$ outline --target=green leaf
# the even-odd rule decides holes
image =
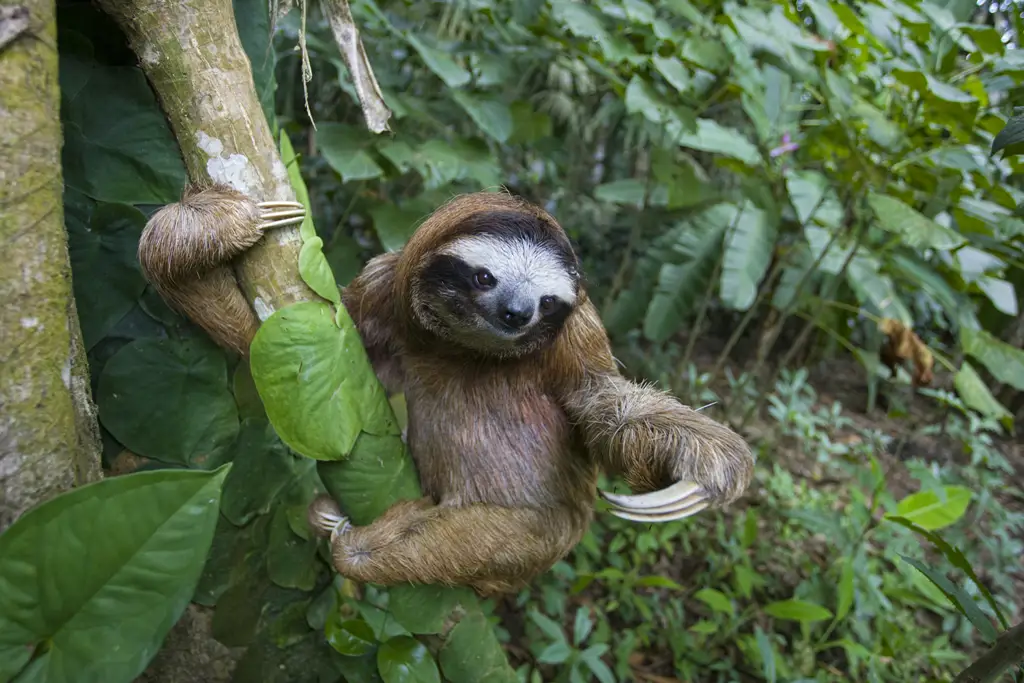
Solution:
[[[855,576],[853,558],[849,557],[843,559],[842,570],[838,587],[838,595],[836,612],[835,617],[836,622],[841,621],[849,612],[853,604],[855,588],[854,582]]]
[[[902,300],[890,277],[880,273],[880,265],[873,254],[861,251],[850,261],[846,271],[846,280],[862,304],[869,303],[875,307],[880,316],[894,318],[909,325],[913,319],[910,312]]]
[[[412,33],[406,33],[406,40],[413,47],[423,60],[426,66],[435,74],[450,88],[457,89],[470,81],[472,75],[456,62],[445,52],[428,46]]]
[[[251,371],[270,420],[281,439],[299,454],[319,460],[335,460],[343,458],[351,451],[361,430],[380,435],[397,433],[397,428],[383,389],[373,372],[360,338],[350,317],[343,307],[338,308],[336,323],[328,305],[320,302],[302,302],[278,310],[262,324],[251,345]]]
[[[250,63],[255,87],[265,115],[273,130],[277,129],[275,105],[275,93],[277,85],[275,75],[278,54],[274,52],[271,27],[270,4],[259,0],[233,0],[235,21],[240,39]]]
[[[677,139],[678,144],[685,147],[728,156],[750,165],[760,165],[761,157],[757,147],[753,144],[738,130],[722,126],[711,119],[697,118],[696,123],[696,131],[692,133],[684,132]]]
[[[560,641],[565,641],[565,635],[560,624],[556,622],[536,609],[532,609],[529,613],[530,618],[541,630],[546,635],[553,640]]]
[[[267,551],[267,573],[270,580],[280,587],[309,592],[314,589],[319,572],[322,567],[317,554],[317,539],[312,537],[304,539],[295,534],[289,524],[286,505],[278,505],[274,511],[270,526],[269,545]]]
[[[594,191],[595,198],[604,202],[639,207],[643,206],[646,190],[646,183],[639,179],[622,179],[602,184],[596,187]]]
[[[937,550],[941,552],[952,565],[965,573],[975,584],[999,619],[1004,629],[1010,628],[1009,624],[993,595],[977,575],[972,565],[962,551],[947,542],[935,532],[922,527],[905,517],[886,515],[887,519],[905,527],[929,540]]]
[[[396,636],[381,644],[377,654],[378,669],[384,683],[441,683],[440,675],[435,661],[425,646],[410,636]]]
[[[606,41],[608,36],[603,23],[597,13],[588,6],[568,0],[554,0],[551,5],[552,16],[575,36],[602,41]]]
[[[730,599],[723,593],[715,589],[709,588],[704,588],[696,593],[694,597],[709,606],[713,611],[731,615],[734,613],[734,608]]]
[[[487,98],[461,91],[452,91],[451,96],[466,112],[475,123],[488,135],[500,143],[506,142],[512,133],[514,125],[512,115],[507,105],[503,102],[494,98]]]
[[[343,182],[355,180],[377,178],[385,173],[364,148],[370,144],[370,140],[362,129],[338,123],[320,123],[317,132],[317,145],[328,164],[340,174]]]
[[[289,179],[296,196],[296,200],[306,207],[306,214],[300,228],[300,234],[303,240],[310,239],[316,235],[313,219],[312,205],[306,185],[302,176],[298,157],[294,150],[287,132],[282,129],[280,133],[279,146],[281,158],[287,169]]]
[[[813,220],[828,228],[840,228],[844,219],[844,210],[826,176],[816,171],[787,171],[786,176],[786,183],[794,209],[801,224],[806,225]]]
[[[977,280],[977,285],[987,297],[996,309],[1005,314],[1014,317],[1018,314],[1017,297],[1013,284],[1004,280],[995,277],[985,276]]]
[[[325,625],[325,635],[330,645],[340,654],[348,656],[362,656],[372,651],[377,642],[371,627],[363,619],[351,619],[343,621],[340,613],[336,611],[330,615]]]
[[[967,406],[983,415],[1003,421],[1012,421],[1012,415],[992,394],[982,379],[968,361],[964,361],[954,378],[954,386],[957,392]]]
[[[961,333],[961,342],[966,353],[980,361],[998,381],[1009,385],[1024,392],[1024,350],[1016,348],[997,338],[983,329],[962,328]]]
[[[257,516],[268,512],[273,502],[295,474],[296,460],[282,443],[269,423],[261,419],[248,419],[243,421],[237,440],[233,447],[232,469],[225,480],[221,513],[235,525],[244,526]]]
[[[767,683],[775,683],[777,679],[776,669],[775,654],[774,649],[770,640],[760,626],[755,626],[755,638],[761,659],[762,667]]]
[[[745,311],[754,303],[760,283],[772,259],[778,226],[772,216],[754,206],[749,200],[742,205],[731,230],[726,233],[724,258],[721,276],[720,296],[724,305],[737,310]]]
[[[988,617],[984,615],[971,597],[941,574],[915,559],[901,554],[900,557],[928,578],[936,587],[940,589],[953,606],[971,622],[980,632],[986,641],[990,643],[996,640],[998,633]]]
[[[824,607],[811,602],[794,599],[770,603],[763,608],[764,612],[773,617],[780,619],[809,623],[831,619],[833,615],[831,611]]]
[[[931,248],[939,250],[948,250],[953,249],[965,243],[965,238],[952,230],[939,225],[896,198],[872,192],[868,196],[868,202],[876,216],[879,226],[887,231],[902,237],[905,246],[912,249]]]
[[[593,629],[594,623],[589,614],[589,609],[581,606],[577,610],[575,616],[573,632],[573,645],[578,646],[585,642],[591,631]]]
[[[971,94],[944,82],[932,75],[915,69],[906,69],[898,68],[891,70],[894,78],[915,90],[945,102],[960,104],[969,104],[976,103],[977,99]]]
[[[392,203],[381,203],[373,208],[370,212],[376,233],[386,251],[396,251],[402,248],[426,214],[418,208],[405,208]]]
[[[389,590],[389,608],[394,618],[412,634],[435,634],[441,632],[447,619],[458,604],[475,604],[475,600],[467,589],[433,585],[398,584]]]
[[[333,274],[323,251],[323,242],[320,237],[315,236],[304,241],[300,250],[299,261],[299,272],[304,282],[315,292],[320,296],[336,305],[341,305],[340,293]]]
[[[517,101],[511,105],[510,110],[513,120],[513,131],[508,140],[510,144],[530,144],[552,135],[552,121],[550,115],[541,111],[536,111],[528,101]]]
[[[674,257],[683,263],[664,263],[660,268],[657,289],[644,317],[644,334],[652,341],[661,342],[667,340],[679,327],[694,309],[699,299],[704,293],[722,247],[723,236],[734,220],[739,210],[735,205],[722,203],[714,206],[697,216],[687,224],[690,229],[677,232],[674,252],[682,257]],[[668,260],[663,256],[660,261]]]
[[[134,66],[111,66],[96,59],[87,38],[71,29],[63,33],[60,48],[61,116],[63,127],[62,167],[66,184],[99,201],[128,204],[164,204],[177,201],[186,181],[186,174],[177,143],[141,69]]]
[[[712,621],[704,620],[700,620],[690,626],[688,630],[703,635],[710,635],[719,631],[719,626]]]
[[[688,92],[692,87],[690,72],[677,57],[661,57],[656,55],[652,57],[652,63],[658,71],[678,92],[683,93]]]
[[[126,345],[107,361],[99,378],[97,397],[100,421],[120,443],[136,454],[167,462],[212,470],[221,464],[239,429],[237,407],[230,390],[224,352],[205,339],[194,338],[182,340],[139,339]]]
[[[86,349],[90,349],[111,332],[115,325],[131,311],[146,287],[137,259],[138,241],[146,222],[145,216],[138,210],[128,205],[100,203],[90,206],[91,202],[74,200],[66,196],[65,212],[74,296]]]
[[[395,435],[379,436],[363,433],[359,437],[350,456],[344,460],[318,463],[317,469],[326,489],[340,504],[344,513],[357,525],[367,525],[382,514],[393,504],[401,500],[414,500],[420,497],[419,483],[415,467],[400,436]]]
[[[902,517],[927,530],[936,530],[952,525],[964,515],[972,496],[971,490],[961,486],[947,486],[942,488],[941,493],[933,490],[923,491],[909,495],[899,502],[894,516]],[[891,515],[886,513],[887,519]]]
[[[991,154],[994,154],[1005,149],[1010,154],[1020,154],[1024,149],[1024,115],[1016,115],[1011,117],[1003,129],[994,137],[991,148]]]
[[[143,671],[191,599],[211,543],[217,520],[220,489],[228,468],[208,472],[173,470],[140,472],[108,479],[68,491],[26,513],[0,536],[0,680],[9,680],[27,663],[35,648],[45,646],[35,654],[31,679],[59,683],[105,683],[134,680]]]
[[[477,610],[461,619],[450,632],[438,656],[440,666],[446,680],[450,683],[517,683],[516,673],[511,667],[492,627],[481,612]]]

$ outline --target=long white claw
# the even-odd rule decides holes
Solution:
[[[672,504],[687,498],[700,490],[700,485],[690,481],[681,481],[663,489],[645,494],[637,495],[623,495],[600,491],[601,496],[609,502],[619,507],[636,510],[648,510]]]
[[[633,512],[627,512],[619,510],[610,510],[611,514],[626,520],[638,522],[664,522],[680,520],[693,515],[708,507],[707,501],[676,511],[658,514],[652,514]]]
[[[256,204],[259,208],[263,209],[286,208],[301,209],[305,210],[304,205],[299,202],[289,201],[266,201]]]
[[[679,500],[672,501],[663,505],[647,508],[640,508],[624,506],[613,504],[618,509],[625,512],[634,512],[644,514],[656,514],[667,513],[688,508],[691,506],[706,500],[706,494],[702,491],[699,491]]]
[[[267,223],[260,223],[260,229],[265,230],[276,227],[281,227],[281,226],[298,224],[302,223],[304,219],[304,215],[299,217],[283,219]]]
[[[260,218],[263,220],[268,220],[286,218],[303,218],[306,213],[304,209],[292,209],[288,210],[261,213]]]

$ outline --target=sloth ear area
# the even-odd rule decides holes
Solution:
[[[640,495],[630,495],[614,494],[603,490],[599,491],[600,496],[613,506],[611,514],[630,521],[656,523],[680,520],[693,515],[707,508],[710,504],[707,494],[696,482],[683,480],[663,489]]]

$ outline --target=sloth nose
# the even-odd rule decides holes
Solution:
[[[532,305],[522,302],[510,302],[504,308],[501,314],[502,320],[509,326],[515,329],[519,329],[526,325],[532,319],[534,311]]]

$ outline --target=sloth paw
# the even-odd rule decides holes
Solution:
[[[316,534],[322,536],[329,536],[332,544],[338,536],[347,532],[351,527],[349,520],[342,513],[336,502],[329,495],[320,495],[311,502],[307,512],[308,522]]]
[[[301,224],[305,218],[306,212],[304,205],[298,202],[286,201],[267,201],[256,204],[260,211],[260,222],[258,226],[260,230],[264,230],[291,225]]]
[[[679,520],[695,514],[707,508],[712,503],[708,495],[701,486],[691,481],[681,481],[666,488],[641,495],[623,495],[600,491],[600,495],[613,506],[612,514],[623,519],[639,522],[663,522]]]

